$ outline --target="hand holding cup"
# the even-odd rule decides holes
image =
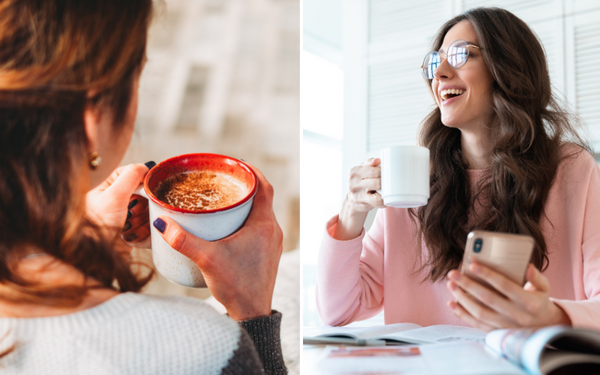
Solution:
[[[115,235],[119,233],[124,241],[135,246],[141,246],[148,243],[150,232],[148,206],[148,200],[138,195],[132,195],[149,170],[148,164],[132,164],[118,168],[101,184],[87,193],[86,200],[87,216],[109,231],[114,231]]]
[[[381,196],[377,191],[381,188],[381,176],[380,159],[376,158],[370,158],[365,162],[358,166],[353,167],[350,174],[349,189],[343,204],[338,218],[338,222],[333,237],[339,240],[349,240],[358,237],[362,231],[368,212],[374,208],[381,208],[385,207]]]
[[[358,213],[367,213],[374,208],[381,208],[385,207],[381,195],[377,192],[381,187],[381,170],[380,166],[381,160],[378,158],[370,158],[360,165],[356,166],[351,169],[349,185],[349,191],[346,197],[346,202],[349,210]]]
[[[208,288],[216,299],[224,305],[230,317],[236,320],[245,320],[261,316],[268,316],[271,312],[271,302],[279,261],[282,251],[283,235],[275,217],[272,206],[273,196],[273,188],[258,169],[252,167],[258,179],[258,190],[254,198],[254,204],[247,221],[241,229],[232,235],[223,239],[211,242],[200,239],[186,231],[172,219],[163,215],[154,221],[155,227],[170,246],[190,259],[201,269]]]
[[[243,226],[252,208],[254,197],[258,189],[258,180],[251,167],[242,161],[223,155],[200,153],[175,156],[159,163],[145,176],[143,185],[135,192],[149,198],[149,211],[150,221],[154,222],[156,218],[168,216],[173,219],[188,232],[207,241],[215,241],[231,235]],[[153,261],[158,272],[167,279],[179,285],[198,288],[207,286],[201,269],[190,259],[171,247],[162,237],[157,228],[152,228],[151,235]]]
[[[333,237],[339,240],[349,240],[357,237],[361,234],[368,212],[374,208],[394,207],[399,208],[407,208],[418,207],[426,204],[430,194],[429,189],[429,149],[418,146],[394,146],[386,148],[381,151],[381,159],[371,158],[359,166],[352,168],[350,177],[349,190],[340,213]]]

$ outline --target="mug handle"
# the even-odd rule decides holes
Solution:
[[[142,184],[141,183],[138,187],[132,194],[134,194],[142,196],[147,199],[149,199],[149,198],[144,189],[144,185]]]
[[[383,196],[382,189],[377,189],[379,190],[375,190],[382,198],[383,201]],[[386,204],[385,206],[385,201],[384,204],[384,206],[388,207],[387,206]]]

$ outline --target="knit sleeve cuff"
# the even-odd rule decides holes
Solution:
[[[326,232],[324,238],[324,242],[329,243],[346,243],[350,244],[355,243],[361,243],[366,233],[364,227],[358,237],[348,240],[338,240],[333,237],[339,220],[339,215],[336,215],[330,219],[326,224]]]
[[[275,374],[280,375],[287,374],[287,370],[284,363],[281,346],[280,335],[280,331],[282,315],[279,311],[272,310],[270,316],[260,317],[248,320],[240,321],[239,324],[249,335],[255,346],[265,369],[265,373],[270,374]]]
[[[565,300],[550,298],[550,300],[563,309],[571,321],[571,325],[576,328],[600,329],[600,324],[598,320],[598,314],[600,310],[600,300],[594,299],[579,301]]]

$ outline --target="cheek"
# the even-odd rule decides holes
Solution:
[[[472,108],[479,113],[487,113],[490,108],[491,110],[492,102],[491,88],[493,81],[491,75],[487,70],[478,70],[470,71],[469,74],[464,77],[464,81],[468,83],[470,94],[470,102],[476,108]]]
[[[438,107],[440,106],[439,100],[436,93],[437,93],[439,85],[439,83],[435,83],[435,81],[432,81],[432,83],[431,88],[433,97],[435,102]]]
[[[478,106],[482,113],[490,113],[493,109],[491,83],[488,85],[482,85],[478,91],[479,93],[477,96]]]

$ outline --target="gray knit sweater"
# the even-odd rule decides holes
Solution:
[[[13,346],[14,351],[0,359],[0,374],[168,374],[287,374],[280,348],[279,333],[281,314],[274,312],[271,316],[249,320],[239,324],[220,314],[200,300],[182,297],[167,297],[151,296],[133,293],[123,293],[91,309],[63,316],[42,318],[0,318],[0,353]]]

